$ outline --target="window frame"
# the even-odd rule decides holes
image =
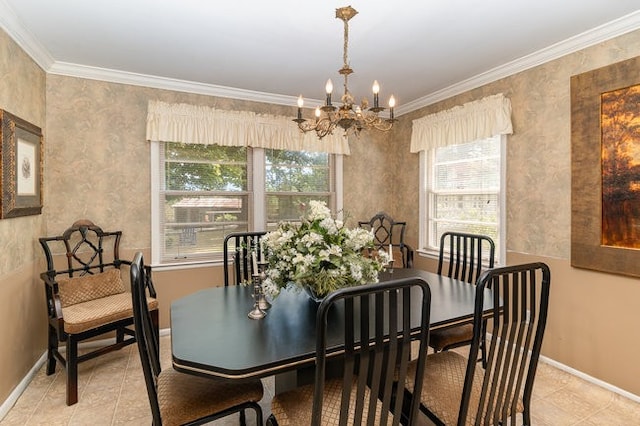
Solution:
[[[177,260],[173,262],[161,259],[161,245],[163,240],[161,230],[162,215],[160,203],[161,182],[164,172],[161,166],[161,145],[165,142],[155,141],[150,141],[151,178],[151,264],[154,268],[163,270],[213,266],[223,264],[222,254],[212,257],[200,259],[195,258],[183,261]],[[250,168],[247,174],[248,178],[249,222],[249,229],[260,230],[265,230],[267,225],[266,210],[266,195],[265,180],[266,174],[265,149],[248,147],[247,154],[247,162]],[[336,212],[341,212],[343,208],[343,156],[339,154],[329,154],[330,171],[330,175],[334,180],[332,184],[334,193],[331,197],[334,201]]]
[[[336,191],[335,160],[336,156],[329,153],[324,153],[327,155],[328,183],[328,187],[326,191],[311,192],[281,191],[269,191],[266,189],[267,163],[267,156],[268,158],[267,148],[262,151],[265,153],[263,162],[265,174],[264,180],[265,184],[262,189],[264,190],[264,200],[265,212],[264,217],[266,221],[265,229],[268,231],[277,227],[278,221],[269,221],[268,214],[267,201],[269,197],[291,196],[294,197],[299,196],[306,197],[304,196],[312,197],[318,195],[328,199],[327,205],[332,211],[336,211]],[[281,220],[287,220],[295,222],[297,219],[290,218],[288,219],[278,219]],[[271,164],[277,167],[283,166],[281,164]],[[310,166],[313,168],[317,168],[317,166]]]
[[[419,247],[417,251],[419,255],[430,258],[439,259],[439,242],[436,242],[436,246],[429,246],[430,234],[430,224],[432,208],[429,197],[430,181],[432,179],[435,147],[430,152],[420,151],[419,156]],[[496,255],[495,261],[497,265],[506,264],[506,236],[507,232],[506,211],[506,191],[507,179],[506,181],[507,136],[503,134],[495,136],[500,138],[499,144],[500,146],[500,187],[498,193],[498,198],[499,208],[497,229],[498,237]]]

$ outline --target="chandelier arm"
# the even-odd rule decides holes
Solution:
[[[386,120],[380,119],[372,126],[376,129],[380,131],[389,131],[393,126],[393,121],[391,120]]]
[[[297,121],[299,129],[304,133],[315,131],[317,135],[320,139],[330,134],[332,134],[337,124],[332,119],[328,117],[323,118],[318,120],[312,121],[304,120]]]

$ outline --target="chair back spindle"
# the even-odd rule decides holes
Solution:
[[[257,423],[262,424],[262,411],[257,402],[263,397],[262,383],[257,379],[230,384],[208,378],[195,376],[169,369],[162,371],[161,367],[158,335],[154,331],[153,321],[146,301],[149,281],[142,254],[137,252],[130,268],[130,276],[132,289],[133,315],[136,333],[139,337],[138,348],[152,414],[152,425],[157,426],[164,424],[201,425],[231,414],[240,413],[240,423],[245,424],[245,409],[249,408],[255,411]]]
[[[438,268],[436,272],[471,284],[475,284],[483,269],[483,261],[490,268],[494,267],[495,245],[490,237],[483,235],[448,231],[442,234],[440,240]],[[430,343],[436,352],[452,349],[470,344],[472,340],[473,330],[470,323],[455,327],[436,330],[432,333]],[[484,366],[486,359],[483,340],[481,347],[482,354],[480,358]]]
[[[405,243],[405,238],[406,222],[402,221],[396,221],[390,216],[384,212],[379,212],[373,216],[369,221],[359,221],[358,225],[363,228],[371,230],[374,236],[374,245],[376,250],[381,249],[387,251],[390,245],[393,250],[398,250],[401,256],[401,264],[403,268],[409,268],[413,267],[413,262],[414,252],[412,248]]]
[[[135,330],[139,333],[138,346],[141,362],[145,379],[145,383],[152,411],[153,425],[162,425],[156,385],[161,369],[159,351],[159,342],[157,339],[152,327],[152,320],[146,302],[146,291],[145,282],[147,281],[144,266],[143,257],[141,253],[136,253],[130,269]]]
[[[224,262],[223,266],[224,272],[225,286],[232,285],[238,285],[251,279],[252,273],[252,252],[255,251],[257,257],[260,258],[262,247],[260,243],[261,238],[266,234],[266,231],[256,231],[252,232],[237,232],[226,235],[223,246],[223,254]],[[230,265],[233,265],[233,269],[230,269]]]
[[[444,275],[464,281],[468,283],[475,283],[479,277],[483,269],[483,262],[486,261],[488,268],[493,268],[495,260],[495,242],[489,237],[484,235],[456,232],[446,232],[441,235],[440,242],[437,274]],[[443,272],[445,267],[446,262],[446,272]]]
[[[515,413],[523,411],[525,425],[530,425],[530,405],[534,381],[547,319],[550,288],[550,271],[545,263],[532,263],[488,270],[478,279],[474,324],[474,339],[471,345],[469,360],[477,358],[481,340],[480,333],[483,327],[483,308],[486,304],[486,289],[491,289],[493,296],[491,302],[493,306],[490,318],[490,338],[487,344],[487,365],[481,375],[482,379],[481,384],[472,382],[478,378],[475,371],[478,367],[476,362],[468,362],[458,423],[463,424],[462,420],[471,417],[476,419],[476,425],[486,420],[490,424],[506,424],[510,417],[513,425]],[[476,408],[469,405],[473,387],[480,388],[480,397]]]
[[[403,383],[408,374],[412,340],[418,340],[420,348],[416,377],[422,377],[428,344],[429,315],[430,311],[430,291],[427,283],[417,277],[342,289],[330,294],[320,305],[317,316],[316,372],[312,416],[312,425],[318,426],[323,424],[323,400],[327,359],[336,341],[331,325],[331,317],[336,311],[335,305],[341,304],[344,309],[344,328],[339,339],[344,345],[344,361],[340,407],[340,424],[346,424],[348,417],[353,417],[353,424],[375,424],[396,424],[402,419],[403,397],[394,398],[394,380]],[[407,416],[411,425],[418,412],[420,391],[410,403]],[[420,317],[421,328],[419,332],[411,335],[411,318]],[[411,301],[413,297],[422,298],[420,312],[411,312]],[[418,388],[423,385],[419,380]]]

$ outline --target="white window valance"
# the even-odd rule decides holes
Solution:
[[[149,101],[148,108],[146,139],[152,141],[177,142],[200,144],[216,144],[226,146],[244,146],[297,151],[310,151],[349,155],[350,151],[347,138],[342,135],[328,135],[321,140],[312,132],[303,134],[290,118],[243,111],[221,110],[209,107],[185,104],[171,104],[158,101]]]
[[[498,94],[429,115],[413,121],[411,143],[411,152],[428,151],[434,148],[444,146],[469,142],[503,134],[512,134],[511,111],[511,101],[502,94]]]

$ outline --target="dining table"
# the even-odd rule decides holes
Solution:
[[[262,319],[250,319],[247,314],[254,308],[253,286],[226,286],[203,289],[173,301],[170,310],[172,363],[174,369],[183,373],[227,379],[239,380],[275,376],[275,392],[279,393],[305,383],[311,377],[315,360],[316,340],[316,316],[318,303],[310,299],[306,292],[290,289],[282,290]],[[395,269],[381,272],[379,281],[395,279],[419,277],[429,284],[431,295],[430,329],[438,329],[473,322],[476,286],[465,282],[420,269]],[[330,312],[329,321],[334,323],[331,330],[341,330],[341,310],[337,305],[334,313]],[[421,295],[415,294],[416,315],[411,321],[416,333],[419,328],[419,310]],[[490,311],[491,297],[486,297],[485,310]],[[334,348],[334,353],[339,354],[341,348]]]

